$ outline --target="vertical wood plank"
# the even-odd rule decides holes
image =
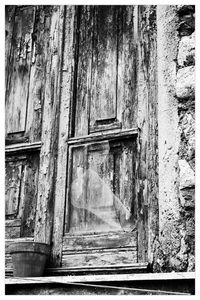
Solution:
[[[60,75],[62,55],[63,24],[64,14],[64,6],[53,6],[50,20],[51,22],[49,36],[49,47],[46,54],[48,58],[46,69],[46,76],[45,87],[43,119],[42,136],[42,143],[40,155],[40,168],[38,186],[37,206],[34,239],[40,242],[50,243],[51,241],[53,220],[54,208],[56,168],[58,133],[58,120],[60,96]]]
[[[63,59],[61,85],[60,115],[58,143],[58,155],[57,174],[57,178],[55,188],[55,206],[53,228],[53,234],[52,239],[53,243],[52,248],[52,265],[56,266],[60,266],[61,262],[62,252],[62,243],[64,226],[65,204],[66,189],[67,165],[67,157],[68,151],[67,142],[69,134],[69,116],[70,102],[72,102],[73,93],[74,57],[74,49],[73,45],[74,41],[74,32],[75,6],[66,6],[65,17],[64,21],[63,52]],[[67,203],[65,208],[68,209]]]
[[[44,95],[45,79],[45,73],[48,56],[47,57],[48,49],[49,38],[50,24],[50,16],[52,7],[46,6],[37,6],[36,12],[35,23],[33,34],[32,60],[31,62],[32,64],[31,68],[30,77],[29,93],[27,114],[26,131],[26,136],[28,136],[30,142],[40,141],[41,137],[42,116]]]
[[[116,117],[116,104],[117,100],[116,87],[117,59],[117,23],[116,10],[115,6],[99,6],[94,8],[93,43],[92,79],[91,103],[90,120],[90,127],[94,126],[96,121],[102,120],[115,119]]]
[[[21,237],[33,237],[34,233],[35,219],[36,212],[37,194],[38,177],[39,169],[39,153],[35,153],[28,156],[27,157],[26,163],[24,167],[24,174],[23,179],[21,184],[20,201],[19,212],[18,216],[21,220]]]
[[[136,6],[120,6],[118,13],[118,62],[117,85],[117,99],[118,97],[117,115],[118,119],[122,122],[122,128],[125,129],[131,128],[136,126],[137,122],[137,66],[138,62],[137,47],[135,33],[135,23],[136,16],[134,16],[134,11],[136,10]]]
[[[77,75],[76,90],[74,94],[74,101],[76,102],[75,115],[75,129],[74,127],[75,136],[88,135],[88,114],[90,98],[91,88],[91,76],[92,54],[92,37],[93,31],[92,22],[93,8],[90,6],[80,6],[77,11],[77,34],[76,38],[77,38],[76,44],[77,50],[77,58],[76,56],[77,64]]]
[[[158,187],[158,183],[156,179],[157,175],[157,107],[157,78],[156,35],[156,16],[154,6],[139,6],[138,11],[138,63],[139,61],[138,70],[138,126],[139,130],[138,145],[138,172],[137,187],[138,209],[138,261],[143,262],[152,259],[151,249],[154,241],[157,237],[156,228],[158,225],[158,200],[156,195]]]
[[[11,216],[16,217],[18,213],[20,197],[20,190],[22,175],[22,162],[16,163],[18,162],[8,162],[6,168],[5,191],[5,212],[6,216]]]
[[[27,105],[28,95],[29,81],[31,62],[32,38],[33,29],[35,16],[35,8],[30,6],[30,7],[16,9],[14,27],[11,50],[11,54],[10,63],[12,67],[9,72],[6,90],[6,133],[12,133],[25,131]]]
[[[15,11],[16,7],[15,6],[7,5],[5,7],[5,88],[7,84],[7,79],[11,65],[10,67],[10,59],[12,40],[14,23],[15,15]]]

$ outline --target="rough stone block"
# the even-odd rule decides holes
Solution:
[[[191,168],[187,161],[183,159],[178,161],[179,165],[180,173],[180,189],[185,189],[183,188],[191,187],[195,186],[195,176],[194,172]]]
[[[195,270],[195,256],[190,254],[188,260],[188,267],[187,271],[190,272],[194,272]]]
[[[186,233],[188,236],[192,236],[192,238],[195,234],[195,224],[194,219],[192,216],[191,218],[186,220]]]
[[[194,97],[195,95],[195,67],[193,66],[189,66],[178,70],[177,76],[176,89],[176,96],[179,98],[185,99],[189,97]]]
[[[194,208],[195,206],[195,190],[194,188],[190,189],[192,188],[187,188],[180,191],[180,197],[181,205],[186,208]]]
[[[184,15],[182,14],[187,14],[189,12],[195,12],[195,5],[185,5],[181,4],[183,5],[177,5],[177,9],[178,13]]]
[[[179,44],[178,61],[179,66],[188,66],[193,64],[194,66],[195,62],[195,32],[191,35],[182,37],[182,38]]]

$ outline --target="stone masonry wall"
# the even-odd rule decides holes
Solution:
[[[194,202],[195,180],[194,170],[195,162],[195,72],[195,6],[185,5],[169,6],[158,6],[157,11],[158,43],[158,129],[159,151],[159,240],[155,246],[153,270],[156,272],[183,271],[194,271],[195,266],[194,251],[195,240],[194,219]]]
[[[195,204],[195,130],[195,7],[192,6],[181,5],[177,7],[177,12],[179,19],[179,25],[178,29],[180,40],[178,45],[177,66],[176,94],[178,101],[179,131],[180,133],[179,158],[178,162],[179,168],[180,183],[178,189],[180,200],[180,209],[181,221],[183,225],[184,245],[185,248],[183,258],[187,263],[187,267],[185,267],[187,271],[194,271],[195,265],[194,251],[195,251],[195,212],[194,208]]]

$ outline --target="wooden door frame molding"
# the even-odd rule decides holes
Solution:
[[[64,30],[63,41],[63,61],[61,71],[61,86],[60,105],[59,126],[58,147],[57,170],[57,175],[55,187],[54,221],[53,222],[52,245],[51,266],[60,267],[62,255],[62,245],[64,226],[65,205],[66,193],[67,164],[68,152],[68,146],[67,142],[69,138],[69,134],[71,107],[73,99],[74,76],[75,58],[74,35],[76,34],[75,30],[76,14],[76,6],[65,6]]]

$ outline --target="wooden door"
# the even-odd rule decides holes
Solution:
[[[131,266],[138,263],[138,209],[136,188],[137,174],[137,99],[136,95],[137,77],[137,46],[135,33],[137,29],[137,13],[134,6],[82,6],[77,8],[77,15],[75,43],[75,64],[73,98],[71,105],[70,137],[68,141],[68,176],[66,186],[66,202],[64,232],[62,256],[62,266],[69,270],[86,269],[95,269]]]

